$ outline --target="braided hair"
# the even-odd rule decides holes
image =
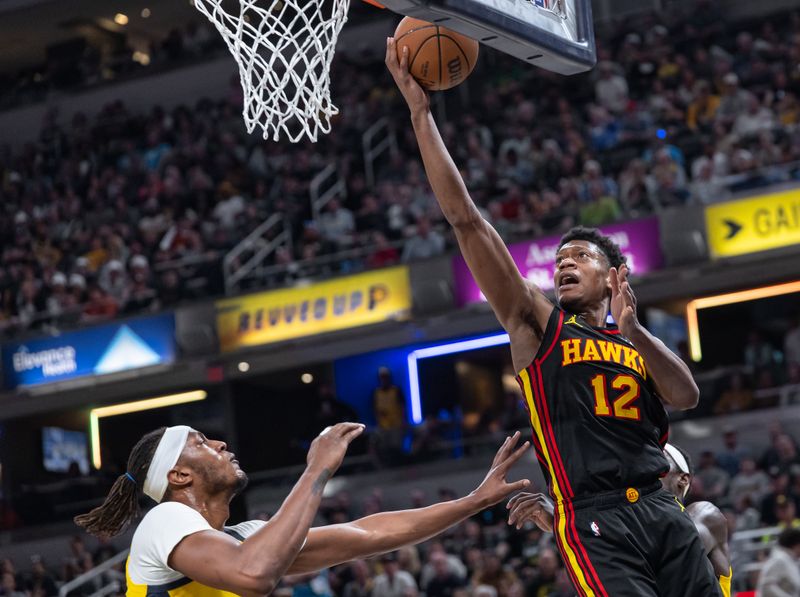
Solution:
[[[95,508],[88,513],[76,516],[74,522],[93,535],[106,538],[113,537],[123,532],[139,514],[139,499],[150,464],[160,441],[166,430],[166,426],[144,435],[132,449],[127,462],[127,472],[117,478],[102,505]]]

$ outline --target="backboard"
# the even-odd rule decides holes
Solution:
[[[385,7],[395,12],[443,25],[533,65],[566,75],[587,71],[596,63],[596,50],[590,0],[379,0]]]

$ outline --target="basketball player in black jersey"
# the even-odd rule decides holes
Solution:
[[[627,279],[628,269],[617,245],[593,229],[573,229],[562,240],[554,257],[556,305],[520,274],[498,233],[482,218],[440,136],[431,113],[428,96],[408,72],[408,51],[405,47],[399,61],[395,41],[388,38],[386,64],[407,103],[429,181],[445,217],[452,226],[463,255],[475,279],[511,340],[511,355],[530,414],[534,445],[555,506],[555,533],[558,546],[579,595],[591,597],[709,597],[720,592],[696,529],[658,479],[670,469],[661,449],[667,440],[667,418],[662,402],[680,410],[696,407],[699,392],[686,365],[637,322],[635,297]],[[605,325],[609,310],[618,326]]]
[[[684,507],[683,502],[691,485],[693,474],[691,460],[686,452],[673,444],[667,444],[664,451],[671,469],[661,480],[663,487],[671,493],[694,523],[704,545],[706,556],[711,563],[715,574],[718,580],[723,597],[731,597],[732,567],[728,544],[728,532],[727,521],[723,513],[715,505],[708,501],[694,502]],[[532,522],[545,532],[553,532],[554,509],[552,501],[542,494],[522,492],[513,497],[508,503],[509,514],[508,523],[520,530],[525,522]]]

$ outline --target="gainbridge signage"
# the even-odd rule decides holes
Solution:
[[[407,267],[396,267],[346,277],[311,285],[266,292],[217,301],[217,326],[221,349],[224,353],[240,348],[271,343],[376,323],[392,319],[404,319],[409,316],[412,304],[412,294]]]
[[[712,205],[706,208],[706,226],[710,252],[713,257],[728,257],[787,246],[800,243],[800,189],[796,189]]]

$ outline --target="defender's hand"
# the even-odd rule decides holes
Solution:
[[[619,269],[612,267],[609,271],[609,278],[612,292],[611,303],[610,307],[612,315],[618,326],[622,334],[628,338],[631,338],[638,324],[636,309],[636,298],[627,279],[629,271],[627,265],[623,264]]]
[[[509,500],[507,507],[510,511],[508,520],[508,524],[514,526],[520,530],[526,521],[534,522],[541,530],[552,533],[554,516],[553,511],[553,504],[547,497],[540,493],[535,494],[529,493],[520,493]]]
[[[388,37],[385,62],[389,70],[412,113],[428,110],[430,105],[428,94],[413,77],[409,72],[408,66],[409,56],[409,51],[407,46],[402,46],[402,51],[400,60],[398,62],[397,51],[397,44],[393,37]]]
[[[510,494],[526,487],[531,483],[527,478],[511,483],[506,480],[506,476],[509,470],[524,454],[530,446],[530,442],[525,442],[521,447],[516,448],[521,433],[517,432],[511,437],[507,437],[504,443],[497,452],[490,469],[482,483],[471,493],[476,497],[487,507],[496,504]]]
[[[326,469],[331,476],[340,466],[350,443],[364,432],[365,426],[359,423],[340,423],[331,427],[326,428],[312,443],[307,454],[307,463],[310,468]]]

